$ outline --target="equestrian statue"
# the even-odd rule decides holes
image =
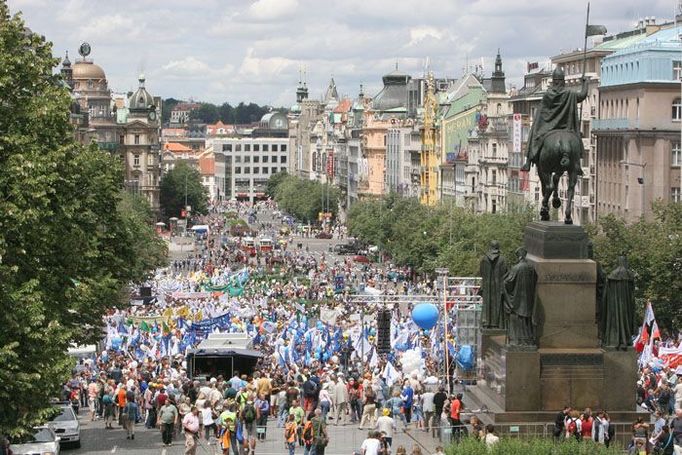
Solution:
[[[580,93],[566,87],[564,71],[557,66],[552,75],[552,84],[543,97],[540,110],[533,122],[528,141],[526,162],[521,169],[529,172],[532,163],[536,165],[542,189],[541,221],[550,220],[548,202],[551,195],[553,208],[558,208],[562,205],[558,195],[558,182],[565,172],[568,176],[568,187],[564,223],[572,225],[572,210],[574,195],[578,177],[582,175],[581,162],[584,148],[582,142],[580,130],[580,121],[577,107],[587,96],[587,82],[583,74]]]

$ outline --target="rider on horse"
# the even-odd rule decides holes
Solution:
[[[587,96],[587,86],[586,79],[582,77],[582,88],[580,92],[576,92],[566,87],[564,71],[557,66],[552,75],[552,84],[543,97],[540,111],[533,122],[527,146],[527,159],[521,170],[529,171],[532,163],[537,166],[540,152],[546,135],[552,131],[559,130],[570,130],[580,137],[580,122],[576,108]],[[569,165],[569,158],[565,153],[560,164],[565,167]],[[576,170],[579,175],[583,175],[579,162]]]

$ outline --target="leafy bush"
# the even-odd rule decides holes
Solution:
[[[446,451],[447,455],[609,455],[622,454],[622,449],[618,447],[607,448],[592,441],[584,441],[566,440],[558,443],[550,439],[532,439],[502,438],[499,443],[489,448],[484,443],[468,437],[458,444],[447,447]]]

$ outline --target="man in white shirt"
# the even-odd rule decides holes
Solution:
[[[491,423],[486,426],[486,434],[484,440],[486,446],[491,447],[499,442],[499,437],[494,434],[494,427]]]
[[[422,407],[424,415],[425,423],[425,427],[424,431],[430,432],[434,435],[434,413],[435,409],[434,402],[434,398],[435,394],[432,390],[432,386],[429,385],[426,392],[422,396]]]
[[[182,422],[185,435],[185,455],[196,455],[197,441],[200,425],[198,414],[198,409],[195,405],[191,407],[191,412],[187,413]]]
[[[378,455],[381,447],[381,444],[376,432],[371,430],[368,435],[368,438],[364,440],[361,447],[361,455]]]
[[[395,421],[390,415],[391,414],[391,410],[385,407],[382,412],[383,415],[378,418],[375,428],[380,433],[384,433],[384,437],[390,449],[392,443],[393,433],[396,426]]]

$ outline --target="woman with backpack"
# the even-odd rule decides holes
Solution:
[[[564,426],[566,433],[565,435],[566,439],[573,438],[580,440],[582,439],[582,432],[580,415],[577,410],[572,410],[566,418]]]
[[[112,424],[114,419],[115,412],[114,407],[114,399],[112,391],[107,387],[108,390],[105,393],[102,400],[104,408],[104,417],[105,429],[111,429],[113,428]]]
[[[311,412],[307,417],[305,423],[298,426],[300,440],[303,442],[304,451],[304,455],[309,455],[315,453],[315,449],[313,448],[314,434],[313,425],[312,420],[315,414]]]

